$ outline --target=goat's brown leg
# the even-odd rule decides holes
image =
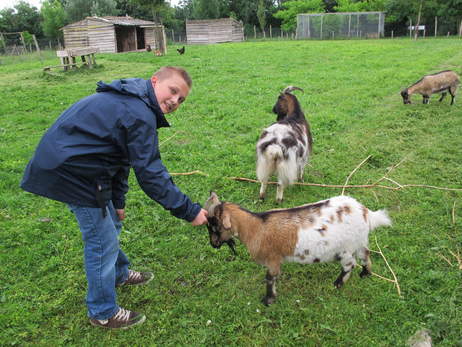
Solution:
[[[272,267],[268,267],[268,270],[265,278],[266,284],[266,294],[264,298],[262,300],[263,304],[267,306],[273,303],[276,299],[276,279],[280,272],[280,265],[276,265]]]

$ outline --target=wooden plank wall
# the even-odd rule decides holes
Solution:
[[[88,20],[88,31],[89,45],[93,47],[98,47],[101,53],[117,53],[115,31],[115,26],[110,23],[104,23],[100,21],[96,21]]]
[[[202,20],[188,21],[186,22],[187,40],[188,44],[207,44],[233,41],[234,42],[243,41],[243,28],[241,23],[233,19],[219,19],[217,20]]]
[[[146,45],[150,45],[152,50],[158,49],[160,49],[159,48],[156,42],[155,37],[154,28],[144,28],[145,39],[145,43]]]
[[[63,29],[64,38],[64,42],[65,48],[70,48],[85,47],[89,46],[88,40],[86,19],[72,24]]]

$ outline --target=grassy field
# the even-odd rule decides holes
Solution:
[[[82,262],[82,242],[76,221],[63,204],[25,193],[18,187],[23,171],[42,135],[62,111],[81,98],[94,92],[96,81],[132,77],[148,78],[161,65],[181,65],[189,71],[195,84],[189,98],[177,113],[167,116],[173,127],[159,130],[163,162],[173,174],[199,170],[206,175],[174,176],[175,183],[195,201],[203,203],[212,189],[224,200],[235,202],[254,212],[275,208],[275,186],[270,186],[266,202],[258,201],[259,184],[228,179],[235,176],[255,178],[255,144],[262,129],[276,120],[271,110],[279,91],[288,85],[300,86],[306,92],[297,94],[313,130],[315,148],[304,178],[305,183],[344,184],[347,177],[366,157],[371,156],[351,177],[350,185],[373,183],[387,175],[381,184],[396,188],[398,184],[418,184],[462,189],[462,94],[452,107],[447,99],[440,104],[434,95],[429,105],[422,105],[420,96],[413,96],[413,105],[404,105],[398,92],[425,74],[447,69],[462,70],[462,41],[455,39],[430,39],[415,41],[397,39],[361,41],[278,41],[188,47],[181,57],[172,46],[166,56],[156,57],[151,53],[97,54],[98,69],[42,74],[42,67],[57,64],[57,58],[48,55],[42,60],[1,58],[0,71],[1,104],[0,111],[0,345],[145,345],[401,346],[419,329],[428,328],[436,346],[462,346],[462,265],[458,254],[462,256],[462,191],[415,187],[392,190],[381,188],[352,188],[345,191],[372,209],[387,208],[394,222],[393,227],[376,230],[370,237],[370,249],[381,251],[397,276],[401,297],[395,284],[376,276],[360,280],[358,268],[340,291],[332,285],[340,270],[338,264],[297,265],[285,263],[278,285],[278,301],[268,308],[259,302],[264,293],[264,269],[250,260],[245,247],[238,242],[236,259],[226,247],[218,251],[209,246],[206,227],[195,227],[176,219],[144,195],[131,174],[126,220],[120,242],[137,270],[153,269],[157,278],[146,287],[118,289],[119,305],[147,314],[146,324],[126,331],[108,331],[91,327],[86,316],[85,299],[86,282]],[[291,207],[341,194],[342,189],[299,185],[286,189],[282,207]],[[393,276],[381,254],[372,252],[373,272],[392,280]]]

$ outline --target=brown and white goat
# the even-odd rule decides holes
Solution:
[[[298,87],[288,86],[280,94],[276,103],[273,108],[273,112],[277,114],[277,122],[265,129],[262,133],[257,143],[257,161],[256,170],[257,178],[261,183],[260,194],[259,192],[260,199],[264,199],[268,181],[273,173],[277,173],[278,181],[276,198],[277,202],[282,202],[283,196],[284,188],[298,180],[302,180],[305,166],[312,149],[312,138],[309,125],[295,95],[291,94],[292,91],[297,90],[304,91]]]
[[[225,242],[234,250],[233,236],[238,238],[247,248],[252,258],[258,263],[267,268],[266,280],[267,288],[263,303],[268,306],[276,300],[276,279],[281,271],[281,264],[285,261],[307,264],[323,262],[340,261],[342,268],[341,272],[334,284],[337,288],[341,287],[349,277],[356,263],[355,256],[360,259],[363,269],[359,276],[363,277],[371,274],[371,264],[368,247],[368,235],[370,231],[380,226],[388,226],[392,223],[385,210],[371,211],[354,199],[346,196],[339,196],[314,203],[287,209],[278,209],[260,213],[251,212],[235,204],[227,202],[220,202],[221,201],[213,191],[204,206],[208,213],[208,227],[211,246],[219,249]]]
[[[460,82],[459,76],[454,71],[448,70],[447,70],[425,76],[424,77],[409,87],[400,92],[403,99],[403,104],[411,104],[410,96],[413,94],[421,94],[423,97],[423,104],[428,104],[431,95],[437,93],[441,93],[440,102],[445,98],[448,91],[451,96],[451,105],[453,105],[457,88]]]

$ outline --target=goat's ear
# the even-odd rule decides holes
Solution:
[[[219,205],[220,203],[220,202],[216,193],[212,192],[211,191],[210,196],[207,200],[204,205],[204,209],[206,209],[210,216],[213,216],[215,207]]]
[[[223,213],[223,215],[222,222],[225,229],[229,229],[231,228],[231,224],[230,217],[229,213]]]

